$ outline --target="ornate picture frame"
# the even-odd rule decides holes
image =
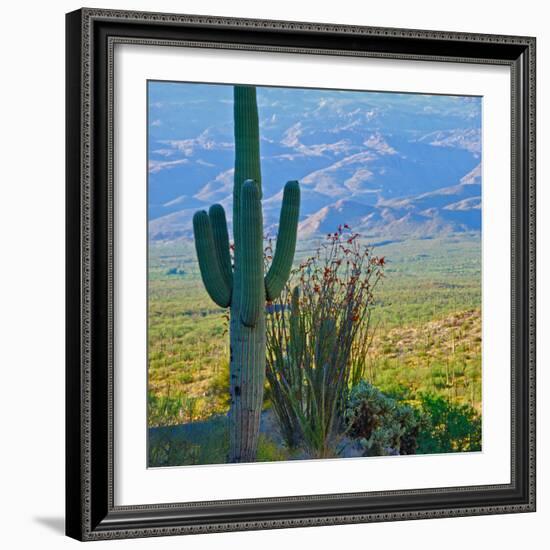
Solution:
[[[66,57],[66,153],[67,257],[66,371],[66,534],[80,540],[93,540],[311,526],[535,511],[535,143],[535,38],[310,23],[90,9],[83,9],[67,14]],[[197,501],[188,501],[182,488],[181,501],[118,505],[115,498],[116,456],[115,388],[117,328],[114,309],[114,266],[117,252],[113,227],[117,211],[114,199],[116,152],[113,146],[116,119],[113,82],[118,68],[114,62],[114,51],[118,44],[181,47],[314,55],[335,58],[357,57],[406,61],[504,66],[510,69],[511,187],[511,250],[510,417],[502,419],[510,428],[510,483],[313,494]]]

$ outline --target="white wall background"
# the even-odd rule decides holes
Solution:
[[[80,1],[64,0],[46,4],[35,0],[3,5],[1,41],[0,136],[2,154],[0,224],[2,271],[0,277],[1,345],[0,350],[0,443],[0,539],[4,548],[56,548],[75,547],[77,543],[63,536],[64,491],[64,44],[64,13],[81,7]],[[538,321],[539,349],[539,484],[538,513],[530,514],[284,530],[99,543],[118,548],[174,548],[211,549],[229,545],[243,548],[299,548],[305,545],[319,549],[350,547],[429,549],[499,548],[503,550],[524,546],[540,548],[547,536],[550,513],[550,483],[543,464],[548,460],[550,436],[544,432],[550,415],[550,405],[544,400],[549,378],[543,370],[549,355],[545,311],[550,305],[548,254],[544,254],[544,241],[550,237],[550,217],[544,214],[550,203],[548,187],[550,168],[544,153],[549,148],[550,110],[544,99],[550,94],[550,33],[543,0],[485,2],[466,0],[452,4],[434,0],[394,0],[390,2],[359,2],[352,0],[301,2],[283,0],[267,3],[238,0],[157,0],[105,0],[86,2],[86,6],[249,17],[477,32],[533,35],[538,37],[538,98],[539,310]]]

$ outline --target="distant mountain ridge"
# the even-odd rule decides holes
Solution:
[[[317,233],[330,233],[339,223],[346,222],[356,231],[371,234],[394,236],[433,236],[437,234],[467,231],[479,231],[481,227],[481,165],[479,165],[461,179],[459,184],[415,196],[388,200],[380,199],[376,205],[369,205],[351,200],[341,199],[334,203],[322,208],[302,221],[299,227],[300,235],[311,236]]]
[[[348,223],[353,229],[366,234],[404,237],[479,230],[481,226],[481,160],[480,105],[472,98],[429,96],[406,94],[341,92],[318,90],[259,88],[259,98],[264,219],[267,233],[275,235],[284,182],[291,179],[299,179],[302,192],[300,236],[307,237],[334,231],[339,224]],[[230,87],[188,85],[177,94],[193,96],[189,101],[174,102],[174,107],[160,100],[151,102],[149,138],[149,238],[154,241],[192,239],[192,214],[199,209],[206,209],[214,202],[225,205],[230,224],[232,215],[233,163],[232,108]],[[188,135],[181,135],[182,129],[187,129]]]
[[[392,199],[379,198],[374,205],[354,199],[338,199],[325,205],[327,195],[322,196],[303,183],[303,212],[299,226],[299,235],[306,238],[335,231],[339,224],[347,223],[356,231],[364,234],[386,236],[431,236],[456,232],[477,231],[481,230],[481,164],[463,176],[458,184],[418,195]],[[152,240],[171,240],[181,238],[192,238],[192,216],[195,209],[184,209],[150,221],[150,236]],[[280,197],[277,195],[264,201],[264,213],[268,234],[275,234],[278,220],[276,218]],[[231,221],[231,210],[228,208],[228,217]],[[317,203],[318,209],[310,208]]]

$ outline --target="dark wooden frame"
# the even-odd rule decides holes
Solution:
[[[66,425],[66,533],[80,540],[90,540],[238,530],[275,528],[535,511],[535,39],[530,37],[488,35],[198,16],[84,9],[67,14],[66,55],[67,72],[66,183],[67,226]],[[113,500],[112,281],[113,248],[112,171],[112,56],[114,43],[134,43],[208,47],[425,60],[503,64],[511,68],[512,116],[512,243],[510,260],[512,268],[512,404],[510,415],[512,438],[511,484],[501,485],[240,500],[194,504],[178,503],[116,507]]]

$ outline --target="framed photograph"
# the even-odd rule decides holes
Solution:
[[[67,14],[67,409],[66,532],[78,540],[92,540],[535,511],[535,38],[89,9]]]

